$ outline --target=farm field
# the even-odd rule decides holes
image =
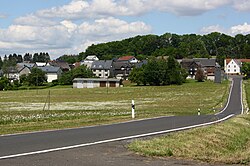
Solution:
[[[136,108],[136,118],[139,119],[163,116],[182,115],[191,115],[196,114],[199,107],[202,114],[207,114],[214,113],[213,108],[219,110],[226,101],[229,88],[228,81],[221,84],[215,84],[209,81],[201,83],[190,81],[180,86],[164,86],[160,87],[140,86],[131,86],[120,88],[72,89],[74,88],[56,88],[36,90],[4,91],[0,91],[0,134],[7,134],[34,131],[68,128],[84,126],[106,124],[131,120],[131,100],[135,100]]]
[[[222,123],[206,127],[194,129],[182,132],[173,133],[163,136],[158,137],[153,139],[145,140],[138,140],[129,145],[129,149],[130,149],[142,155],[148,156],[163,157],[167,157],[182,158],[190,160],[198,160],[206,162],[217,163],[215,162],[230,164],[250,164],[250,139],[249,141],[250,133],[250,114],[243,114],[245,115],[240,115]],[[245,105],[250,103],[250,81],[244,81],[245,92],[244,95],[247,100],[244,101]]]

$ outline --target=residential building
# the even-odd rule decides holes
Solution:
[[[139,62],[134,56],[123,56],[124,57],[120,57],[118,60],[117,58],[117,62],[124,62],[125,61],[132,64],[135,64]]]
[[[34,67],[36,67],[36,64],[34,63],[17,63],[16,67],[18,71],[19,75],[19,77],[23,75],[27,75],[26,76],[31,73],[31,69]]]
[[[241,71],[242,63],[246,62],[250,63],[250,59],[225,59],[224,62],[224,69],[226,74],[233,75],[240,75],[241,73]]]
[[[92,66],[92,63],[95,61],[99,61],[99,58],[95,55],[89,55],[91,56],[87,56],[84,60],[80,62],[82,64],[80,65],[85,65],[89,68],[93,67]]]
[[[62,72],[63,71],[59,68],[61,67],[48,66],[45,66],[41,67],[37,67],[46,73],[47,81],[48,82],[53,82],[51,81],[56,80],[61,76]]]
[[[97,61],[94,61],[92,64],[91,69],[96,77],[103,78],[108,78],[113,76],[113,65],[112,67],[113,61],[111,60],[101,60]]]
[[[115,79],[107,78],[108,79],[100,78],[75,78],[73,81],[73,88],[90,88],[107,87],[120,87],[120,81],[119,79]]]
[[[120,79],[127,80],[129,75],[133,68],[133,65],[131,64],[127,61],[115,61],[117,62],[113,62],[113,69],[114,77],[118,79]]]
[[[49,62],[49,65],[52,66],[56,67],[60,67],[60,69],[64,72],[70,71],[71,69],[68,63],[67,62],[56,60],[58,61],[53,61]]]
[[[46,62],[35,62],[35,63],[37,67],[41,67],[48,66],[50,64]]]
[[[218,63],[216,63],[216,59],[212,58],[195,58],[193,59],[185,59],[179,60],[177,61],[181,64],[182,68],[186,69],[189,75],[188,74],[188,78],[193,79],[195,78],[196,73],[198,69],[199,68],[201,68],[204,72],[205,77],[206,75],[206,79],[210,80],[214,80],[215,78],[215,70],[216,66],[218,69],[219,67]]]

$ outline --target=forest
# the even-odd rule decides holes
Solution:
[[[94,45],[89,46],[86,50],[78,55],[84,57],[88,55],[97,55],[101,59],[111,59],[116,58],[123,55],[132,55],[139,59],[146,59],[150,56],[173,56],[177,59],[186,58],[200,58],[202,57],[207,58],[212,57],[216,57],[220,65],[223,65],[223,60],[226,58],[250,58],[250,34],[246,35],[239,34],[233,37],[222,33],[215,32],[208,34],[204,35],[190,34],[181,35],[168,33],[158,36],[159,35],[152,35],[138,36],[126,39],[119,41],[115,41],[106,43],[102,43]]]

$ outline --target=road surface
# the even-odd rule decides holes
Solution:
[[[215,115],[186,116],[163,117],[159,118],[122,123],[116,124],[91,127],[85,127],[81,128],[52,131],[39,132],[4,136],[0,136],[0,160],[25,156],[40,154],[88,146],[101,144],[110,142],[119,141],[135,138],[160,134],[176,131],[188,129],[196,127],[208,125],[220,122],[242,113],[243,106],[242,105],[242,91],[241,87],[242,82],[240,77],[234,77],[231,86],[228,102],[225,108],[219,113]]]

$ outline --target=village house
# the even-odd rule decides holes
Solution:
[[[70,71],[71,69],[68,63],[67,62],[56,60],[58,61],[53,61],[49,62],[49,65],[52,66],[56,67],[60,67],[60,69],[64,72]]]
[[[73,88],[90,88],[107,87],[120,87],[120,81],[119,79],[105,78],[107,79],[101,78],[75,78],[73,81]]]
[[[192,59],[185,59],[179,60],[177,61],[181,64],[182,68],[186,69],[186,70],[188,73],[188,78],[190,79],[194,79],[198,68],[202,69],[206,78],[206,79],[210,80],[214,80],[215,78],[215,70],[216,68],[220,68],[219,64],[215,61],[217,60],[213,58],[196,58]]]
[[[99,58],[95,55],[89,55],[91,56],[87,56],[84,60],[80,62],[80,65],[85,65],[89,68],[93,67],[92,66],[92,63],[95,61],[99,61]]]
[[[113,77],[113,65],[112,67],[113,61],[111,60],[98,60],[100,61],[95,61],[92,63],[91,70],[92,70],[94,75],[97,77],[102,78],[106,78]]]
[[[240,75],[241,73],[241,71],[242,63],[246,62],[250,63],[250,59],[225,59],[224,62],[224,69],[226,74],[231,75]]]
[[[135,64],[139,62],[139,60],[138,60],[133,56],[123,56],[119,58],[115,61],[120,62],[127,62],[131,64]]]
[[[20,81],[18,80],[20,80],[20,76],[25,75],[27,75],[31,73],[31,69],[37,65],[34,63],[17,63],[17,65],[13,67],[9,67],[6,72],[5,75],[8,79],[12,82],[16,80]]]
[[[51,81],[56,80],[61,76],[62,72],[63,71],[59,68],[61,67],[47,66],[41,66],[43,67],[38,67],[36,68],[43,70],[41,71],[45,72],[47,80],[47,82],[53,82]]]

